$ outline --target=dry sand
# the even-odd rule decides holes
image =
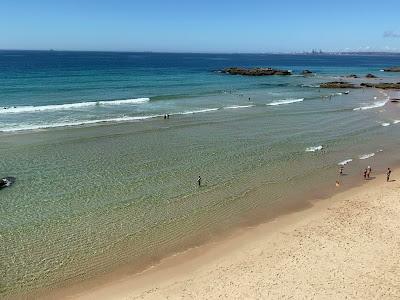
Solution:
[[[337,194],[331,198],[315,202],[311,208],[280,217],[268,223],[244,230],[223,241],[195,249],[165,260],[158,266],[137,275],[126,276],[78,293],[63,295],[69,298],[78,299],[212,299],[220,298],[229,299],[309,299],[313,298],[322,299],[400,299],[400,181],[399,170],[395,170],[392,177],[398,180],[387,183],[383,175],[360,186]]]

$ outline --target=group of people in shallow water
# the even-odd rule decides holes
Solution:
[[[369,166],[364,170],[363,175],[364,180],[368,180],[371,179],[371,174],[372,170],[371,166]],[[390,177],[392,172],[391,168],[388,168],[386,174],[386,181],[388,182],[390,181]],[[344,167],[342,164],[339,169],[339,175],[344,175]],[[337,179],[336,184],[337,188],[340,184],[340,183]]]

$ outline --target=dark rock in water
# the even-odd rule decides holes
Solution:
[[[4,188],[9,187],[13,184],[15,183],[16,179],[15,177],[5,177],[0,179],[0,190]]]
[[[367,78],[378,78],[378,77],[370,73],[365,76]]]
[[[304,70],[300,73],[303,75],[309,75],[313,74],[313,72],[309,70]]]
[[[398,83],[361,83],[360,86],[363,87],[371,88],[386,89],[400,89],[400,82]]]
[[[352,75],[347,75],[346,78],[358,78],[358,76],[354,74],[350,74]]]
[[[400,103],[400,98],[392,98],[389,100],[393,103]]]
[[[338,81],[333,81],[335,82],[330,82],[322,83],[320,84],[320,88],[358,88],[353,84],[348,82]]]
[[[280,70],[269,68],[249,68],[251,69],[243,68],[232,67],[230,68],[226,68],[220,71],[223,73],[234,75],[256,76],[261,76],[280,75],[291,75],[291,72],[287,70]]]
[[[396,67],[385,68],[384,71],[387,72],[400,72],[400,66],[396,66]]]

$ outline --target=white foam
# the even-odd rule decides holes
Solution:
[[[304,151],[308,152],[312,152],[319,151],[323,149],[323,146],[321,145],[317,146],[314,146],[306,148],[306,150]]]
[[[386,127],[392,125],[389,123],[381,123],[381,127],[382,126]]]
[[[64,104],[49,105],[39,106],[24,106],[8,107],[1,109],[0,107],[0,114],[17,113],[32,113],[50,111],[69,110],[83,108],[98,106],[126,105],[127,104],[143,104],[151,100],[148,98],[137,98],[133,99],[116,100],[104,101],[94,101],[74,103]]]
[[[136,116],[127,116],[115,118],[104,119],[86,120],[76,121],[64,122],[45,124],[19,124],[15,126],[7,127],[0,127],[0,132],[13,132],[31,130],[49,129],[52,128],[69,127],[87,125],[112,122],[114,123],[123,122],[138,121],[143,120],[160,117],[162,117],[165,115],[157,114],[158,115]],[[219,110],[219,108],[210,108],[206,109],[173,113],[169,115],[186,115],[193,114],[210,112]]]
[[[321,86],[317,85],[306,84],[302,84],[301,87],[307,87],[314,88],[318,88]]]
[[[273,101],[273,102],[266,104],[269,106],[273,106],[289,104],[294,103],[301,102],[305,99],[304,98],[301,98],[297,99],[289,99]]]
[[[53,123],[49,124],[22,124],[18,126],[12,127],[0,128],[0,132],[11,132],[31,130],[48,129],[52,128],[69,127],[87,125],[102,123],[114,122],[115,123],[122,122],[137,121],[149,119],[163,116],[161,115],[149,115],[147,116],[140,116],[130,117],[126,116],[124,117],[104,119],[86,120],[66,122]]]
[[[234,105],[230,106],[224,107],[224,109],[233,109],[248,108],[256,106],[254,105]]]
[[[394,124],[400,123],[400,120],[394,120],[393,123]]]
[[[219,108],[208,108],[210,109],[205,109],[190,111],[180,112],[172,114],[173,115],[184,115],[200,113],[212,112],[213,111],[219,110]]]
[[[348,164],[349,163],[353,161],[353,159],[347,159],[343,161],[338,163],[338,165],[339,165],[343,166]]]
[[[374,104],[369,105],[356,108],[352,109],[355,111],[360,110],[366,110],[376,108],[383,107],[387,102],[387,100],[383,100],[385,101],[379,101],[372,103]]]
[[[359,156],[360,161],[361,160],[364,160],[374,156],[376,154],[374,153],[370,153],[368,154],[364,154]]]

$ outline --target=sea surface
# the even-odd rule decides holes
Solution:
[[[165,256],[203,243],[243,225],[265,220],[281,207],[314,197],[322,197],[335,189],[339,164],[344,163],[346,176],[338,178],[345,188],[358,180],[363,168],[370,164],[377,171],[398,163],[398,151],[400,143],[400,104],[390,103],[389,97],[400,97],[398,92],[367,89],[340,90],[319,88],[320,82],[346,80],[343,76],[356,73],[361,79],[351,79],[357,82],[370,82],[364,76],[371,72],[379,77],[376,81],[400,81],[400,74],[381,72],[384,67],[400,65],[400,56],[324,55],[114,53],[96,52],[24,51],[0,51],[0,176],[15,176],[17,181],[13,186],[0,190],[0,297],[62,287],[105,274],[127,266],[138,269],[149,266]],[[292,70],[294,75],[255,77],[233,76],[217,72],[222,68],[231,66],[254,67],[271,67]],[[314,72],[310,77],[300,75],[305,68]],[[202,177],[202,187],[197,186],[198,175]]]

